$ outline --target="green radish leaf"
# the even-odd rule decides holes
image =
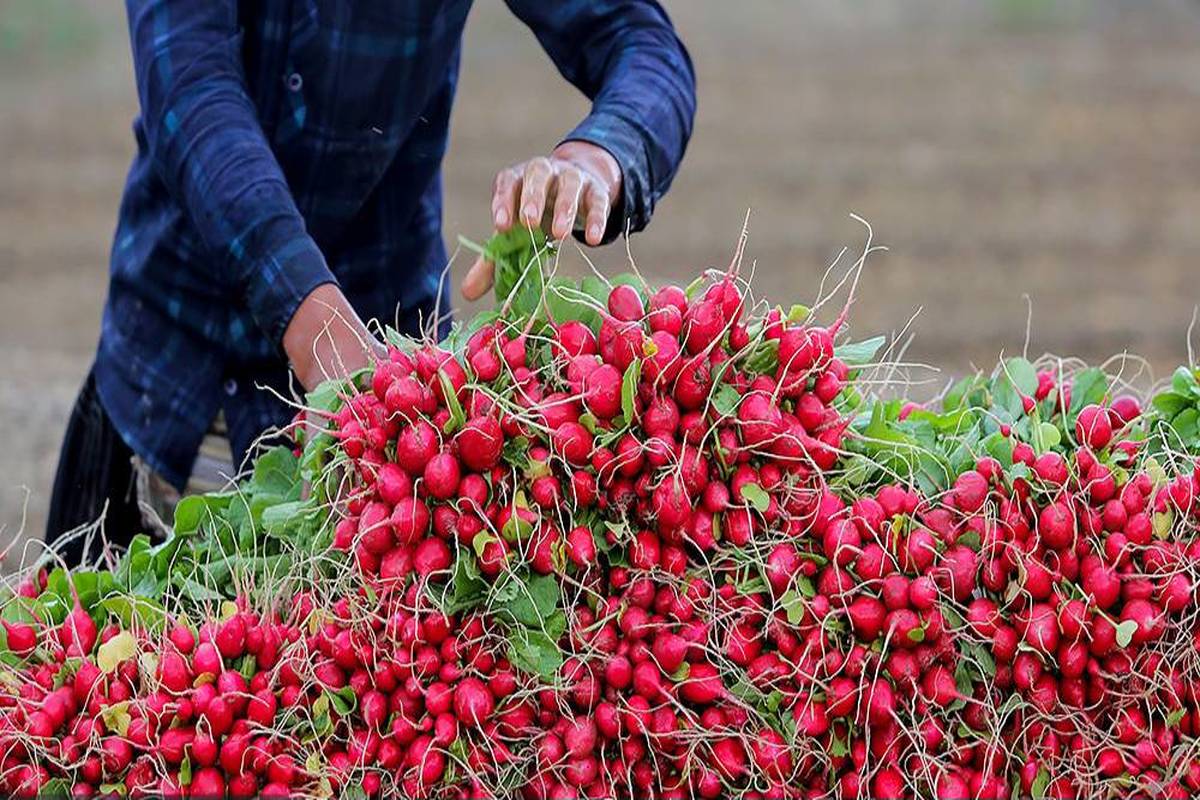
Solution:
[[[464,412],[452,384],[443,370],[439,369],[437,375],[442,388],[442,393],[450,415],[443,428],[443,433],[450,435],[465,425],[466,420]]]
[[[787,620],[790,625],[798,625],[803,621],[805,613],[806,603],[804,596],[798,592],[790,589],[784,593],[780,599],[780,603],[786,614]]]
[[[116,594],[107,597],[99,603],[100,607],[110,614],[115,615],[126,628],[135,624],[135,620],[152,631],[158,631],[166,624],[167,614],[165,608],[156,601],[149,599]],[[217,599],[224,599],[219,595]]]
[[[277,535],[294,530],[304,518],[316,513],[308,501],[291,501],[269,506],[262,511],[261,522],[262,526],[268,533]]]
[[[544,633],[523,627],[517,627],[509,637],[509,660],[518,669],[541,676],[546,679],[553,679],[563,662],[563,655],[556,642]]]
[[[764,513],[769,509],[770,501],[769,495],[757,484],[751,483],[743,485],[741,491],[744,498],[754,509],[760,513]]]
[[[811,315],[811,309],[805,305],[797,304],[793,304],[786,315],[786,320],[790,323],[801,323]]]
[[[1172,389],[1177,393],[1181,395],[1188,396],[1194,393],[1198,386],[1196,378],[1192,371],[1187,366],[1180,366],[1174,371],[1172,379]]]
[[[877,336],[861,342],[843,344],[835,348],[835,356],[849,367],[862,366],[871,363],[880,349],[886,342],[886,336]]]
[[[622,414],[627,423],[632,423],[636,409],[635,402],[641,370],[641,359],[635,359],[626,370],[622,380],[621,398],[622,408]]]
[[[173,531],[178,535],[187,534],[197,531],[202,524],[223,513],[228,507],[234,495],[233,493],[219,494],[193,495],[184,498],[177,504],[174,515]]]
[[[1108,379],[1102,370],[1095,368],[1088,368],[1078,373],[1075,377],[1072,385],[1070,409],[1068,417],[1072,423],[1080,410],[1087,405],[1101,403],[1108,391]]]
[[[959,536],[956,541],[956,544],[964,546],[978,552],[981,547],[981,541],[978,532],[972,530],[968,530]]]
[[[778,366],[778,356],[779,342],[775,339],[768,340],[764,339],[755,345],[745,360],[745,368],[750,374],[759,375],[767,375],[774,374]]]
[[[487,531],[482,531],[476,535],[472,541],[472,547],[477,558],[482,558],[486,546],[498,540],[495,535]]]
[[[796,577],[795,582],[797,588],[804,597],[810,599],[816,596],[816,589],[811,579],[805,576],[801,575]]]
[[[1137,622],[1133,620],[1125,620],[1115,626],[1116,632],[1115,640],[1118,645],[1123,648],[1127,647],[1131,644],[1133,636],[1137,632],[1138,628]]]
[[[1186,710],[1182,708],[1178,708],[1171,711],[1166,720],[1167,727],[1177,727],[1183,719],[1186,714]]]
[[[926,633],[924,627],[918,627],[909,630],[906,635],[909,640],[918,643],[925,641]]]
[[[553,575],[534,575],[523,581],[515,581],[517,591],[512,601],[498,610],[499,615],[511,618],[517,623],[532,628],[539,629],[543,627],[547,619],[556,611],[560,597],[558,582]]]
[[[472,553],[461,549],[455,559],[454,568],[450,573],[449,596],[444,605],[443,609],[446,614],[456,614],[467,608],[473,608],[483,601],[487,586],[479,572],[479,564]]]
[[[735,584],[735,590],[739,595],[748,596],[765,592],[767,588],[766,582],[760,577],[756,576]]]
[[[298,459],[290,448],[281,445],[273,448],[261,456],[255,463],[251,483],[253,493],[281,499],[286,498],[300,481]]]
[[[585,276],[580,282],[580,290],[595,301],[595,305],[601,308],[607,308],[607,299],[610,292],[608,285],[603,279],[593,274]]]
[[[310,410],[327,414],[332,414],[341,408],[343,396],[346,390],[345,382],[340,380],[328,380],[323,382],[314,390],[305,395],[305,405]]]
[[[327,689],[323,694],[328,697],[331,708],[340,716],[348,716],[356,710],[357,706],[357,699],[353,689],[349,686],[345,686],[335,691]]]
[[[1049,785],[1050,777],[1048,770],[1044,767],[1040,767],[1031,785],[1031,793],[1035,800],[1043,800],[1046,796],[1046,791]]]
[[[741,400],[741,396],[735,388],[728,384],[723,384],[713,396],[712,403],[714,410],[722,417],[732,416],[736,411]]]
[[[1187,448],[1193,446],[1200,432],[1200,413],[1195,407],[1190,407],[1178,414],[1171,422],[1171,426]]]
[[[1173,418],[1185,409],[1192,405],[1192,399],[1174,392],[1164,392],[1155,396],[1151,401],[1152,407],[1168,420]]]
[[[638,291],[640,297],[643,293],[644,283],[636,274],[629,272],[625,272],[617,275],[610,280],[613,287],[622,285],[626,285],[631,287]],[[607,303],[607,295],[604,303]],[[644,295],[642,298],[645,301]]]
[[[1013,461],[1013,443],[1011,437],[1004,437],[998,432],[990,435],[984,439],[981,443],[988,455],[999,461],[1002,466],[1006,467],[1012,465]]]
[[[1044,450],[1052,449],[1061,443],[1061,433],[1058,427],[1051,423],[1047,422],[1042,422],[1038,427],[1039,434],[1041,438],[1042,448]]]
[[[956,630],[960,628],[965,624],[965,620],[955,609],[948,605],[944,605],[940,607],[945,626],[949,630]]]
[[[1036,392],[1038,384],[1037,372],[1033,365],[1026,359],[1018,357],[1008,359],[1005,363],[1005,373],[1012,384],[1022,395],[1033,396]]]
[[[597,302],[589,292],[580,289],[575,282],[563,277],[557,276],[549,280],[547,287],[546,304],[555,323],[560,324],[570,321],[581,322],[594,330],[598,329],[601,318],[596,308]],[[602,300],[599,307],[605,307]]]
[[[71,796],[70,786],[66,780],[62,778],[54,778],[42,785],[37,794],[37,798],[63,798],[63,800]],[[120,787],[125,788],[124,783]]]

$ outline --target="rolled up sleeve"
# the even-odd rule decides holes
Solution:
[[[315,287],[335,280],[314,240],[309,235],[286,180],[264,134],[254,104],[248,94],[241,59],[241,41],[236,0],[126,0],[145,143],[158,176],[187,215],[216,262],[213,269],[236,286],[256,322],[277,346],[300,301]]]

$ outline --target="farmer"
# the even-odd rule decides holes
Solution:
[[[134,127],[138,150],[128,176],[111,254],[110,282],[96,357],[68,423],[51,501],[48,541],[105,513],[107,541],[121,544],[143,527],[144,510],[167,518],[180,493],[219,487],[264,431],[289,423],[295,410],[281,399],[367,364],[377,344],[362,321],[376,319],[411,333],[443,326],[450,299],[441,276],[448,260],[441,234],[441,163],[446,147],[469,0],[126,0],[141,113]],[[592,110],[552,152],[500,171],[493,184],[492,216],[498,231],[524,220],[558,239],[573,233],[593,247],[645,226],[678,168],[691,131],[695,102],[692,65],[666,14],[654,0],[507,0],[567,79],[593,101]],[[492,266],[476,261],[461,286],[466,299],[480,298],[491,286]],[[84,556],[82,538],[65,547],[68,561]]]

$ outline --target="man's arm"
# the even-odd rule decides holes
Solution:
[[[149,153],[158,175],[187,214],[210,252],[222,260],[220,269],[229,271],[258,325],[277,344],[283,347],[302,383],[311,389],[325,373],[338,374],[366,363],[371,337],[343,295],[295,205],[291,192],[261,128],[243,73],[236,0],[127,0],[136,81]]]
[[[529,224],[542,224],[555,239],[569,234],[577,216],[585,222],[583,240],[592,245],[613,239],[627,228],[636,232],[646,226],[659,199],[666,193],[681,161],[692,129],[695,107],[695,75],[689,57],[662,8],[653,0],[567,0],[551,3],[535,0],[507,0],[508,5],[533,31],[564,77],[594,101],[592,111],[548,158],[534,159],[501,172],[495,182],[492,207],[495,227],[503,232],[519,219]],[[468,273],[463,289],[470,300],[483,294],[491,284],[492,266],[479,260]]]

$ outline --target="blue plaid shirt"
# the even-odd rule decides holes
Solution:
[[[94,374],[106,409],[129,446],[173,485],[185,485],[202,438],[219,410],[223,408],[238,461],[258,434],[292,417],[288,406],[262,387],[289,394],[289,376],[279,342],[299,302],[319,284],[336,281],[362,316],[414,327],[418,313],[449,299],[439,279],[447,259],[441,235],[441,165],[457,78],[462,34],[471,0],[126,0],[141,113],[133,128],[139,149],[128,176],[111,257],[111,277]],[[613,153],[623,170],[623,201],[610,223],[609,236],[645,226],[676,171],[690,134],[695,105],[693,68],[664,11],[652,0],[506,0],[532,31],[565,77],[594,101],[591,114],[564,138],[593,142]]]

